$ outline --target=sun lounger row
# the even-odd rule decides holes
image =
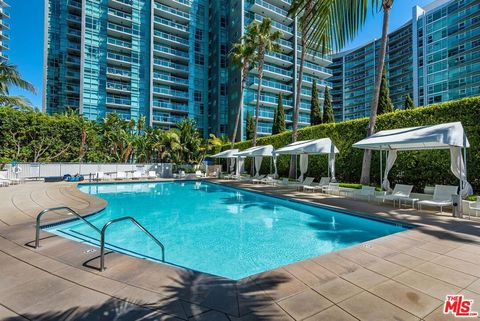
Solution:
[[[20,183],[20,179],[16,178],[8,178],[6,177],[2,174],[0,174],[0,187],[7,187],[11,185],[15,185]]]
[[[127,173],[122,171],[111,174],[107,176],[104,172],[98,172],[93,175],[94,179],[99,181],[108,179],[112,177],[112,175],[114,175],[114,179],[117,180],[123,180],[127,179]],[[144,176],[142,172],[138,171],[136,171],[132,173],[131,179],[143,179],[141,178],[153,179],[157,178],[156,172],[154,171],[150,171]]]

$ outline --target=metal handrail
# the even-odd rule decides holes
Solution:
[[[113,224],[121,221],[128,220],[135,224],[138,228],[148,236],[161,248],[162,252],[162,261],[165,262],[165,248],[163,244],[154,236],[142,225],[136,220],[133,217],[127,216],[116,219],[110,220],[103,226],[101,230],[99,229],[75,211],[69,207],[56,207],[42,210],[37,216],[36,221],[35,248],[35,249],[39,248],[40,236],[40,227],[41,219],[44,214],[48,212],[60,210],[65,210],[77,217],[100,234],[100,246],[101,250],[100,259],[100,271],[105,271],[105,234],[108,227]]]
[[[36,219],[36,226],[35,245],[35,249],[37,249],[40,245],[39,246],[40,238],[40,229],[41,217],[48,212],[62,210],[67,210],[69,213],[74,215],[80,219],[96,231],[101,235],[101,231],[91,223],[75,211],[69,207],[57,207],[53,208],[50,208],[42,210],[37,216]]]
[[[121,218],[115,219],[108,222],[104,225],[100,233],[101,237],[100,246],[101,244],[100,265],[100,271],[104,271],[105,269],[104,257],[105,247],[105,234],[108,227],[113,224],[121,221],[128,220],[135,224],[136,226],[148,236],[161,248],[162,252],[162,261],[165,262],[165,249],[163,244],[144,227],[136,220],[133,217],[127,216]]]

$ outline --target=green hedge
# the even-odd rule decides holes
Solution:
[[[380,130],[419,126],[461,121],[466,131],[471,147],[467,152],[467,165],[469,180],[476,191],[480,190],[480,97],[474,97],[408,110],[395,112],[378,116],[376,131]],[[317,139],[326,137],[330,137],[336,145],[340,152],[336,159],[336,177],[341,182],[359,182],[363,154],[363,150],[351,148],[352,144],[366,137],[368,118],[354,120],[338,123],[317,125],[299,129],[299,140]],[[400,152],[389,177],[392,184],[398,183],[413,184],[416,191],[422,190],[425,185],[444,184],[457,184],[457,180],[450,171],[450,158],[448,150],[439,150],[435,151],[418,151]],[[310,156],[308,175],[318,178],[327,175],[327,155]],[[291,143],[291,131],[280,134],[260,138],[257,145],[272,144],[276,149]],[[379,162],[379,153],[374,151],[372,163],[372,183],[378,184],[380,175]],[[289,156],[280,156],[278,162],[278,169],[281,176],[288,176]],[[251,146],[251,141],[245,141],[235,144],[236,148],[243,150]],[[266,173],[269,169],[269,162],[264,162],[262,171]],[[231,145],[224,145],[221,150],[229,149]]]

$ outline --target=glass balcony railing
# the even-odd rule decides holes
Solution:
[[[293,63],[293,56],[286,55],[281,53],[273,52],[268,52],[267,51],[266,56],[268,56],[282,60],[292,63]]]
[[[119,105],[126,105],[130,106],[131,105],[131,101],[129,98],[125,98],[116,96],[107,96],[107,103]]]
[[[119,68],[111,67],[107,67],[107,73],[109,74],[121,76],[127,77],[131,77],[131,73],[130,70],[127,70]]]
[[[274,95],[266,93],[264,93],[260,95],[260,101],[265,103],[269,103],[277,105],[278,103],[278,95]],[[284,107],[290,107],[294,104],[292,99],[282,98],[282,103]],[[245,102],[249,102],[256,101],[257,97],[257,96],[256,92],[255,94],[250,94],[246,95],[245,100]]]
[[[265,64],[264,67],[264,71],[268,71],[274,73],[280,74],[284,76],[291,77],[293,77],[293,73],[291,70],[287,70],[277,67],[271,65]]]
[[[291,85],[282,84],[277,82],[266,79],[263,79],[262,82],[262,86],[267,87],[278,89],[284,91],[292,92],[293,88]],[[250,78],[249,81],[249,86],[254,85],[258,85],[259,83],[259,79],[255,77],[254,79]]]
[[[131,43],[126,41],[110,37],[109,36],[106,43],[114,45],[127,48],[131,48],[132,47]]]
[[[112,52],[108,52],[107,54],[107,58],[113,59],[125,62],[131,62],[131,57],[124,55]]]
[[[272,26],[285,32],[289,33],[293,33],[293,27],[285,25],[276,21],[272,21]],[[262,15],[255,13],[253,17],[253,19],[254,19],[261,22],[264,18]],[[246,20],[246,25],[250,24],[253,20],[250,18]]]
[[[127,5],[132,6],[133,2],[132,0],[114,0],[116,1]]]
[[[175,15],[188,19],[190,18],[190,14],[176,9],[159,3],[155,2],[155,8],[156,8],[163,11],[168,12]]]
[[[132,29],[128,27],[126,27],[110,22],[109,21],[108,26],[107,24],[108,28],[114,30],[125,33],[130,34],[132,34]]]
[[[185,118],[186,117],[179,116],[163,115],[153,114],[153,120],[155,121],[173,123],[178,123],[184,120]]]
[[[184,45],[188,45],[189,44],[188,40],[183,38],[179,37],[163,32],[156,30],[155,29],[154,34],[155,36],[160,38],[168,40],[179,43]]]
[[[188,26],[183,25],[178,23],[176,23],[170,20],[155,16],[154,19],[155,22],[160,24],[164,25],[186,32],[188,32]]]
[[[188,52],[183,51],[174,49],[173,48],[157,44],[154,44],[154,50],[173,55],[178,57],[178,56],[182,57],[187,58],[189,57]]]
[[[174,63],[169,60],[166,60],[158,58],[154,58],[154,64],[157,65],[164,66],[172,69],[184,71],[188,72],[188,66]]]
[[[76,85],[68,84],[66,84],[65,90],[71,92],[76,92],[76,93],[80,92],[80,86]]]
[[[304,62],[304,66],[311,69],[325,73],[330,74],[331,74],[331,70],[328,69],[319,65],[305,60]],[[300,60],[298,60],[298,64],[300,64]]]
[[[188,98],[188,92],[171,89],[170,87],[154,86],[153,88],[153,92],[156,93],[168,95],[177,97]]]
[[[153,78],[172,82],[179,84],[189,85],[188,84],[188,79],[172,76],[169,74],[158,72],[154,72],[153,74]]]
[[[119,83],[120,82],[107,81],[106,86],[107,89],[112,89],[124,91],[131,91],[131,87],[129,84]]]
[[[108,8],[108,13],[113,15],[127,20],[131,20],[132,19],[132,15],[128,13],[112,8]]]
[[[74,21],[78,23],[81,23],[81,17],[73,14],[68,14],[67,19],[71,21]]]
[[[181,111],[188,111],[188,105],[184,104],[175,103],[164,101],[154,100],[153,102],[153,106],[156,107],[169,109]]]
[[[263,7],[280,15],[284,17],[288,17],[288,12],[265,1],[261,0],[252,0],[254,1],[249,1],[251,5],[256,4]]]

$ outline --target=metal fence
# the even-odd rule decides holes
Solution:
[[[138,171],[143,173],[147,173],[150,171],[155,171],[158,177],[169,178],[173,176],[173,172],[172,171],[173,165],[164,163],[150,164],[128,164],[86,163],[17,163],[17,169],[13,168],[11,164],[6,165],[5,170],[7,178],[32,179],[40,179],[53,176],[62,176],[68,174],[72,175],[79,174],[85,176],[87,180],[90,174],[94,174],[98,172],[110,173],[123,172],[131,172]]]

